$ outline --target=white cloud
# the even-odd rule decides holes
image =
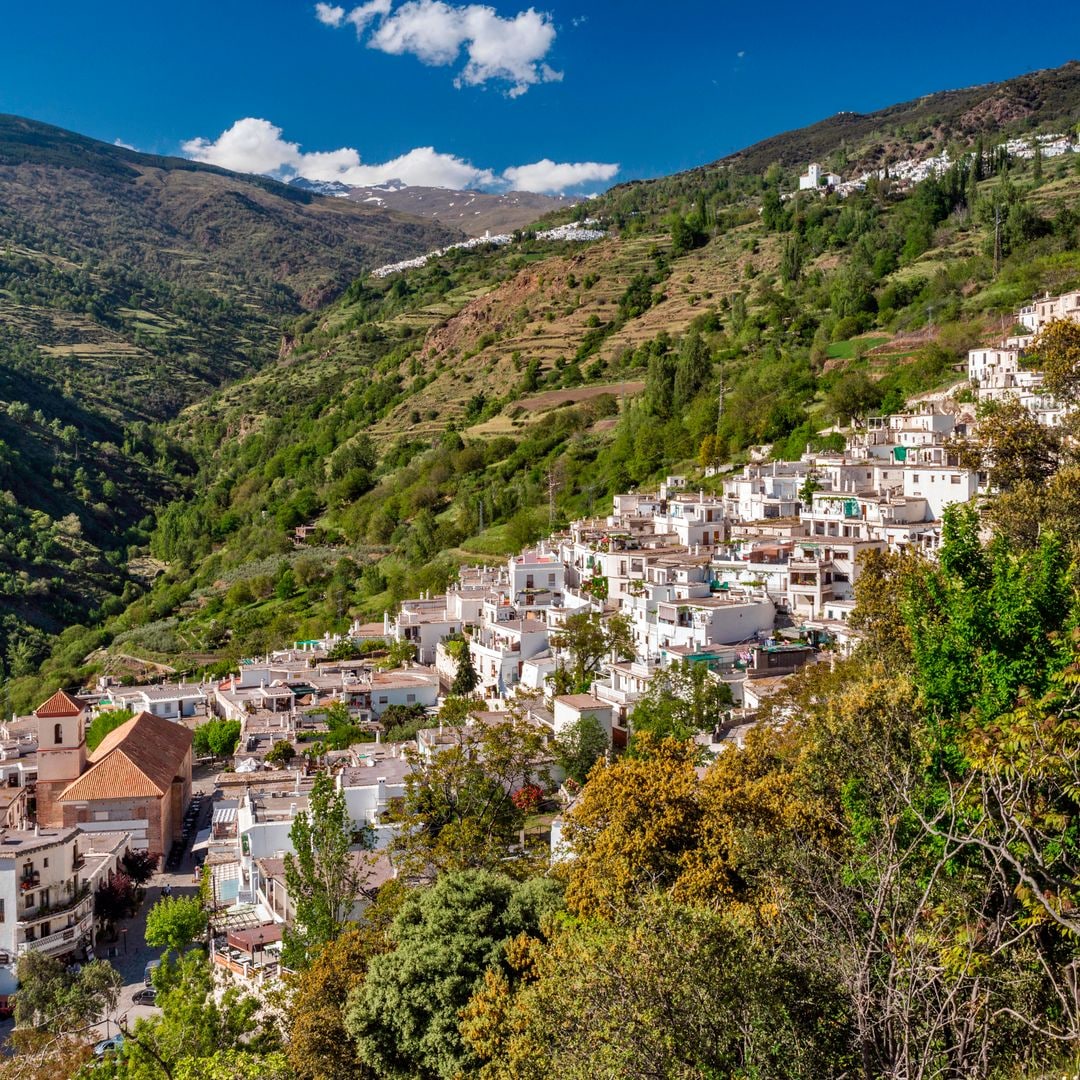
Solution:
[[[353,24],[361,40],[370,24],[377,23],[366,42],[369,47],[391,55],[412,54],[428,66],[448,66],[457,62],[464,49],[467,61],[453,81],[459,86],[479,86],[491,81],[509,84],[508,95],[516,98],[538,83],[560,81],[563,75],[544,62],[557,34],[550,15],[530,8],[508,18],[500,17],[493,7],[475,3],[458,6],[439,0],[407,0],[394,9],[392,0],[370,0],[345,14],[342,8],[321,3],[316,6],[316,17],[324,24],[338,28],[345,23]]]
[[[336,28],[341,26],[346,12],[342,6],[335,6],[324,2],[320,2],[315,5],[315,12],[317,20],[327,26]]]
[[[281,129],[266,120],[249,117],[239,120],[212,142],[200,137],[183,143],[182,150],[188,156],[196,160],[236,171],[264,174],[296,170],[302,158],[298,144],[284,141],[281,137]]]
[[[249,117],[239,120],[215,139],[196,138],[182,143],[183,153],[196,160],[239,172],[271,175],[285,180],[300,176],[312,180],[337,181],[355,186],[369,186],[397,178],[410,185],[452,188],[514,189],[549,193],[580,189],[583,184],[609,180],[618,172],[618,165],[590,162],[560,164],[547,159],[528,165],[507,168],[500,176],[491,169],[476,166],[466,159],[421,146],[389,160],[371,164],[363,162],[358,151],[348,147],[323,152],[303,152],[299,144],[283,138],[281,129],[267,120]]]
[[[556,163],[548,158],[531,164],[507,168],[503,173],[504,179],[513,187],[519,190],[550,193],[556,193],[579,188],[584,184],[611,180],[617,173],[620,166],[616,163],[582,162],[576,163]]]
[[[345,20],[356,28],[357,37],[361,37],[368,24],[377,18],[384,17],[389,14],[392,4],[392,0],[371,0],[353,9]]]
[[[124,141],[117,137],[112,145],[133,151],[137,150],[134,146]]]

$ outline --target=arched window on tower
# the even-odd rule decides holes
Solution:
[[[63,731],[63,724],[58,722],[54,726],[54,744],[61,744],[64,742]]]

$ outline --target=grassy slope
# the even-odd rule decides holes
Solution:
[[[0,456],[6,505],[0,517],[0,660],[11,661],[11,641],[39,630],[50,634],[115,602],[125,584],[126,544],[141,537],[133,531],[161,501],[173,497],[187,457],[162,430],[146,426],[275,359],[285,322],[336,295],[362,267],[418,253],[457,235],[441,226],[333,200],[313,198],[270,181],[243,177],[184,161],[142,155],[19,118],[0,116]]]
[[[559,517],[590,511],[615,487],[649,480],[669,468],[692,469],[698,437],[716,418],[716,378],[734,388],[725,416],[748,417],[741,441],[790,431],[792,446],[829,421],[828,394],[845,371],[864,371],[899,396],[950,385],[966,345],[993,335],[1008,311],[1036,287],[1064,287],[1078,278],[1080,265],[1066,235],[1034,241],[991,283],[985,221],[953,214],[872,286],[881,301],[895,284],[905,296],[899,309],[842,320],[830,311],[834,284],[865,253],[844,237],[852,213],[878,219],[876,246],[892,227],[902,247],[909,201],[883,198],[803,207],[806,260],[798,286],[784,285],[777,273],[787,236],[761,226],[761,179],[716,166],[649,183],[619,187],[590,208],[615,225],[611,239],[580,247],[538,244],[458,255],[381,283],[359,278],[340,300],[298,324],[279,363],[216,393],[185,413],[169,430],[200,468],[186,509],[179,505],[169,531],[192,538],[157,589],[109,625],[124,650],[200,656],[256,648],[340,624],[350,612],[373,616],[414,588],[438,587],[452,560],[510,551],[546,524],[547,476],[555,476]],[[659,339],[677,341],[692,323],[704,329],[713,369],[683,416],[667,421],[635,397],[646,384],[650,350]],[[1077,201],[1077,180],[1068,163],[1056,162],[1026,199],[1047,220]],[[709,207],[711,242],[672,258],[668,216],[691,214],[702,201]],[[293,551],[288,531],[299,520],[318,520],[324,531],[311,551]],[[380,462],[375,469],[336,467],[370,436]],[[628,286],[645,275],[651,304],[630,316],[622,308]],[[1052,92],[1055,121],[1069,113],[1070,68]],[[78,631],[57,661],[77,663]],[[932,334],[926,325],[930,305],[939,312]],[[980,192],[992,198],[997,181],[985,181]],[[1002,96],[992,87],[980,100]]]

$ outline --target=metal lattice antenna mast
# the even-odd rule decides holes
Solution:
[[[546,478],[548,483],[549,505],[549,529],[553,529],[554,518],[555,514],[555,494],[557,487],[556,477],[553,470],[549,470]]]

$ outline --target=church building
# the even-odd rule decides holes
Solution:
[[[37,821],[45,827],[78,825],[85,831],[130,832],[132,845],[164,853],[183,835],[183,817],[191,795],[192,757],[192,733],[184,725],[143,712],[109,733],[92,753],[87,753],[85,737],[90,711],[86,702],[60,690],[34,712],[39,722],[37,802]]]

